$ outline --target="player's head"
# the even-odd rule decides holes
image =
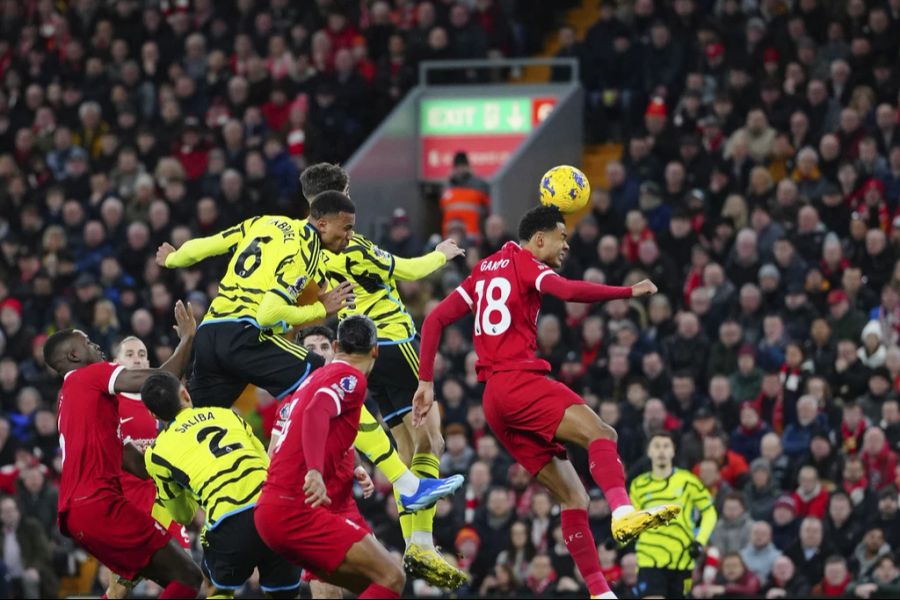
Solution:
[[[55,333],[48,338],[44,346],[44,361],[59,374],[64,375],[72,370],[104,360],[105,356],[98,345],[90,340],[83,331],[75,329],[65,329]]]
[[[649,439],[647,449],[647,455],[650,459],[652,464],[655,468],[659,468],[666,469],[671,467],[675,456],[676,448],[674,438],[670,433],[664,431],[655,433]]]
[[[140,339],[134,336],[128,336],[121,341],[115,356],[115,362],[128,368],[141,369],[146,369],[150,367],[147,347]]]
[[[318,195],[311,206],[309,220],[317,230],[320,236],[323,246],[330,251],[338,253],[344,250],[352,237],[356,218],[356,212],[355,205],[346,194],[334,191],[327,191]]]
[[[341,321],[337,331],[337,349],[339,353],[358,359],[365,357],[369,360],[362,361],[368,368],[363,370],[368,374],[374,361],[378,354],[377,335],[377,329],[374,323],[370,318],[363,315],[353,315]]]
[[[168,422],[173,421],[181,410],[192,407],[190,395],[179,379],[167,371],[157,371],[146,379],[141,388],[141,396],[144,403],[153,415],[161,421]]]
[[[325,359],[325,363],[328,364],[333,360],[336,350],[335,341],[335,334],[331,328],[324,326],[313,326],[302,329],[297,336],[297,342],[311,352],[320,356]]]
[[[349,175],[340,165],[323,162],[309,166],[301,173],[300,180],[302,194],[311,205],[321,193],[328,191],[334,191],[343,193],[349,196]]]
[[[569,249],[567,241],[567,232],[563,215],[556,206],[541,205],[526,212],[519,224],[518,233],[521,241],[535,256],[538,260],[554,268],[560,267]]]

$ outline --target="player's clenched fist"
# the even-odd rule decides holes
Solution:
[[[368,498],[372,496],[375,490],[374,484],[369,474],[363,466],[357,466],[354,471],[354,476],[356,480],[360,485],[363,493],[363,498]]]
[[[320,473],[315,470],[309,470],[306,475],[303,489],[306,496],[305,503],[314,508],[321,506],[327,506],[331,504],[331,501],[327,494],[327,489]]]
[[[161,267],[166,267],[166,260],[169,255],[176,251],[174,247],[167,242],[161,245],[158,249],[156,255],[156,263]]]
[[[632,286],[632,293],[633,297],[637,297],[655,294],[658,290],[657,286],[653,282],[648,279],[645,279]]]

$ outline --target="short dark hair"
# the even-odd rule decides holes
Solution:
[[[300,180],[302,194],[311,204],[322,193],[328,191],[344,192],[349,182],[349,175],[340,165],[323,162],[309,166],[301,173]]]
[[[371,319],[363,315],[353,315],[341,321],[337,331],[337,339],[340,350],[348,354],[368,354],[377,343],[377,328]]]
[[[518,236],[521,241],[528,241],[538,232],[554,231],[559,223],[565,224],[564,218],[558,207],[550,205],[542,205],[527,211],[520,221],[518,228]]]
[[[332,343],[335,339],[335,333],[331,328],[321,325],[317,325],[304,328],[298,332],[296,339],[298,343],[303,344],[303,340],[311,336],[321,336],[326,338]]]
[[[182,385],[180,380],[172,374],[166,371],[157,371],[146,379],[141,388],[142,399],[147,408],[159,419],[166,422],[174,420],[180,410],[179,393]]]
[[[71,328],[67,328],[59,331],[51,335],[45,343],[43,350],[44,361],[55,370],[59,371],[58,364],[61,360],[61,353],[65,344],[75,335],[75,329]]]
[[[657,438],[663,438],[669,440],[673,445],[673,447],[677,449],[677,443],[674,435],[670,432],[666,430],[660,430],[651,434],[648,439],[647,443],[648,447],[653,440]]]
[[[348,196],[341,192],[331,191],[327,191],[320,194],[316,197],[315,201],[311,203],[310,214],[312,218],[317,219],[340,213],[345,213],[356,214],[355,206]]]

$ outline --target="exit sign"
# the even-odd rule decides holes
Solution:
[[[427,99],[422,101],[420,113],[420,131],[422,135],[459,135],[493,133],[505,134],[512,133],[528,133],[532,128],[531,97],[505,97],[503,98],[476,98],[455,100],[443,99]]]
[[[497,97],[441,98],[426,98],[421,101],[419,121],[420,151],[420,172],[423,178],[429,180],[446,179],[452,168],[452,157],[458,150],[467,152],[474,172],[481,177],[489,177],[502,167],[511,155],[532,131],[550,115],[558,100],[554,97],[502,96]]]

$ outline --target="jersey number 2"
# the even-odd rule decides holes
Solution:
[[[261,245],[269,242],[273,239],[268,236],[255,237],[240,254],[235,263],[234,270],[237,275],[244,278],[251,276],[260,265],[262,261],[262,250]],[[250,259],[253,261],[247,264]]]
[[[209,444],[209,451],[217,458],[236,450],[243,448],[242,444],[237,442],[224,446],[220,446],[222,439],[226,434],[226,430],[218,426],[209,426],[200,430],[197,434],[197,440],[200,444],[205,441],[207,437],[211,437]]]
[[[506,304],[511,294],[511,284],[506,278],[496,277],[489,280],[485,287],[485,280],[478,280],[475,286],[475,290],[477,297],[477,309],[474,328],[476,335],[486,334],[493,336],[501,335],[509,329],[512,321],[510,312]]]

